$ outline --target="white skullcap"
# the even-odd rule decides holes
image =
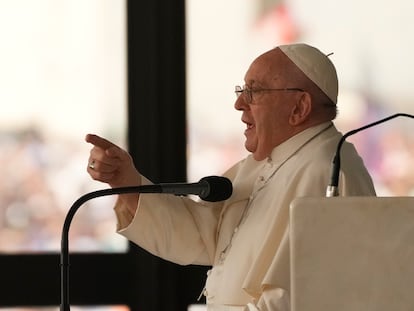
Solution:
[[[337,103],[338,87],[338,80],[336,70],[333,64],[330,60],[328,56],[324,54],[318,49],[303,43],[297,43],[299,44],[282,45],[278,46],[285,55],[313,82],[336,104]]]

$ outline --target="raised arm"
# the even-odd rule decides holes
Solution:
[[[141,176],[134,164],[131,155],[125,150],[102,137],[92,134],[88,134],[85,138],[86,142],[93,144],[88,161],[87,170],[92,179],[106,183],[113,188],[117,187],[134,186],[139,186],[141,183]],[[120,195],[115,208],[120,226],[125,225],[131,221],[136,212],[139,198],[139,194],[127,194]]]

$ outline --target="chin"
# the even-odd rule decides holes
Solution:
[[[260,161],[266,158],[265,156],[263,157],[257,149],[257,146],[255,145],[250,144],[246,141],[245,145],[245,149],[252,154],[252,156],[256,161]]]
[[[266,159],[271,155],[271,151],[273,150],[265,150],[256,148],[254,151],[251,151],[254,159],[257,161],[261,161]]]
[[[258,148],[258,144],[256,139],[246,138],[244,145],[246,150],[252,153],[254,153],[256,152]]]

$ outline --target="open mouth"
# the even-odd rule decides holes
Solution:
[[[250,120],[250,118],[246,117],[242,117],[241,120],[246,126],[245,134],[247,132],[248,132],[254,128],[255,128],[254,122],[253,124]]]
[[[244,131],[245,135],[246,135],[255,128],[254,124],[253,123],[245,122],[246,126],[245,133]]]

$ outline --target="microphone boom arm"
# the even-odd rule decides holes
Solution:
[[[60,311],[70,311],[69,296],[69,228],[75,214],[80,207],[86,202],[94,198],[118,194],[141,193],[149,193],[160,192],[160,185],[144,185],[142,186],[136,186],[113,188],[99,190],[85,194],[75,201],[67,213],[62,230],[61,243],[61,255],[60,259],[61,269],[61,302]]]
[[[341,148],[347,137],[348,137],[361,131],[385,122],[400,116],[414,118],[414,115],[403,113],[398,113],[379,120],[356,129],[350,131],[344,134],[341,138],[337,146],[336,152],[332,164],[332,173],[330,183],[327,188],[326,193],[326,197],[331,197],[339,195],[338,190],[339,181],[340,167],[340,152]]]
[[[86,194],[77,199],[70,208],[66,216],[62,230],[61,243],[61,256],[60,260],[61,268],[61,302],[60,311],[70,311],[69,296],[69,227],[76,212],[85,202],[94,198],[118,194],[141,193],[165,193],[177,195],[182,195],[195,194],[205,201],[214,202],[226,200],[232,195],[232,184],[230,180],[224,177],[214,176],[208,176],[203,178],[198,183],[182,184],[184,183],[158,184],[135,186],[112,188],[94,191]]]

